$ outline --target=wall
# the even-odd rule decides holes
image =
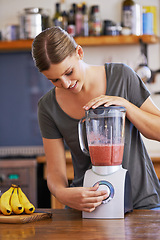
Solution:
[[[103,64],[105,61],[124,62],[128,64],[134,68],[137,66],[140,50],[139,46],[128,46],[130,47],[122,46],[110,46],[106,47],[97,47],[96,49],[93,47],[85,48],[85,61],[95,64]],[[24,8],[31,7],[39,7],[43,8],[48,11],[51,18],[54,14],[55,10],[55,6],[56,0],[33,0],[35,1],[30,0],[26,1],[22,0],[12,0],[14,1],[6,0],[0,0],[1,7],[0,8],[0,30],[3,30],[9,24],[18,24],[18,16],[22,13]],[[86,2],[88,6],[96,4],[100,6],[101,17],[104,21],[104,19],[110,19],[120,24],[121,18],[121,10],[122,0],[114,0],[110,1],[102,0],[87,0]],[[160,54],[156,54],[160,52],[160,47],[157,43],[156,45],[151,45],[148,47],[149,59],[149,66],[153,69],[159,68],[160,64]],[[152,5],[157,6],[157,9],[160,9],[159,4],[160,6],[160,0],[144,0],[138,1],[136,2],[140,2],[141,6],[146,5]],[[80,0],[66,0],[64,4],[62,5],[63,9],[69,9],[73,2],[78,3],[83,1]],[[159,10],[158,12],[158,20],[159,18]],[[158,24],[158,30],[159,28],[159,22]]]
[[[139,62],[138,61],[140,54],[140,47],[137,45],[133,45],[131,46],[110,46],[88,47],[84,47],[85,54],[84,59],[87,62],[91,64],[102,64],[107,61],[120,62],[126,63],[135,69],[135,68]],[[22,13],[24,8],[31,7],[40,7],[46,9],[52,17],[55,11],[55,6],[56,0],[26,0],[28,1],[20,0],[0,0],[0,30],[2,30],[9,24],[18,24],[18,16]],[[102,19],[109,19],[117,22],[117,23],[121,21],[121,8],[122,0],[114,0],[110,1],[104,0],[87,0],[86,3],[90,6],[96,4],[100,5],[100,10]],[[153,45],[148,45],[148,61],[149,67],[153,70],[160,68],[160,44]],[[144,0],[138,1],[141,6],[146,5],[153,5],[157,7],[158,11],[158,34],[160,31],[160,26],[159,22],[160,16],[160,0]],[[158,150],[160,143],[155,142],[144,139],[149,150],[149,151],[153,149]],[[154,92],[153,90],[160,91],[160,80],[158,75],[156,83],[148,86],[149,89]],[[64,9],[69,9],[73,2],[78,3],[83,1],[75,0],[66,0],[63,6]],[[153,95],[152,96],[156,104],[160,107],[160,95],[157,96]]]

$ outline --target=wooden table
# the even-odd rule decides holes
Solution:
[[[124,219],[111,220],[105,219],[81,219],[81,212],[73,210],[55,209],[53,212],[52,218],[24,224],[0,224],[0,239],[3,240],[17,239],[24,240],[22,239],[35,240],[45,240],[43,239],[52,240],[77,240],[103,240],[107,239],[109,240],[113,239],[117,240],[122,239],[130,240],[135,239],[148,239],[153,240],[160,239],[160,211],[150,210],[135,210],[131,213],[126,214]]]

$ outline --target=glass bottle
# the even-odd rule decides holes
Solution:
[[[53,22],[54,26],[58,26],[62,27],[62,17],[60,9],[60,3],[56,3],[56,11],[53,18]]]
[[[75,23],[75,13],[73,8],[71,8],[68,15],[68,22],[67,31],[73,38],[76,34]]]
[[[90,21],[89,26],[90,30],[89,28],[90,35],[96,36],[100,36],[101,34],[102,27],[100,15],[99,6],[97,5],[95,5],[91,7],[90,20],[88,21]]]
[[[82,36],[82,27],[83,19],[82,8],[82,4],[78,4],[77,6],[77,10],[75,15],[75,19],[76,31],[76,36]]]
[[[93,36],[93,18],[94,6],[91,6],[89,16],[89,35],[92,36]]]
[[[68,16],[66,11],[63,11],[62,14],[62,28],[66,31],[67,31],[68,25]]]
[[[82,22],[82,35],[84,36],[88,36],[89,34],[89,27],[88,20],[87,7],[85,3],[83,3],[82,6],[82,13],[83,17]]]
[[[129,28],[132,32],[133,20],[133,11],[135,3],[133,0],[124,0],[122,4],[122,26],[126,28]]]

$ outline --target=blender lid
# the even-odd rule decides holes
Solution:
[[[86,111],[86,112],[95,114],[99,115],[97,114],[103,114],[105,110],[105,113],[111,113],[117,111],[122,112],[126,112],[126,111],[125,107],[121,106],[118,106],[112,105],[108,107],[100,106],[94,109],[92,109],[92,108]]]

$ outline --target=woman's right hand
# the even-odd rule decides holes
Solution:
[[[62,139],[47,139],[43,138],[43,140],[45,151],[47,162],[47,181],[48,187],[50,191],[61,203],[70,207],[81,211],[85,211],[89,212],[93,211],[96,207],[100,205],[104,199],[108,197],[108,195],[107,191],[103,190],[98,190],[99,185],[97,184],[93,187],[68,187],[68,181],[66,171],[66,165],[65,152],[63,143]]]
[[[99,185],[97,183],[95,186],[91,187],[76,187],[64,188],[58,191],[58,198],[61,202],[69,207],[82,211],[91,212],[98,206],[102,203],[102,201],[108,197],[108,194],[106,190],[98,190]]]

